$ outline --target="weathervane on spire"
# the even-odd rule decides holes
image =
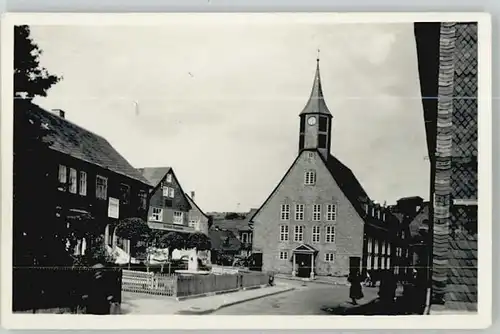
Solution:
[[[317,62],[319,62],[320,53],[320,49],[318,47],[317,52]]]

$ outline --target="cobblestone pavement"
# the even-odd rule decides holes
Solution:
[[[323,315],[330,314],[322,309],[349,303],[349,286],[340,286],[320,284],[307,282],[304,286],[302,282],[295,282],[296,289],[292,291],[273,296],[265,297],[257,300],[249,301],[244,303],[223,308],[211,314],[216,315]],[[363,292],[365,296],[359,303],[366,303],[377,297],[378,288],[363,287]]]

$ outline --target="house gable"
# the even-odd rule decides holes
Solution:
[[[145,177],[156,183],[150,194],[149,206],[150,205],[148,217],[151,216],[152,207],[163,208],[163,222],[170,223],[173,221],[173,211],[179,211],[184,212],[183,224],[187,226],[188,216],[187,212],[192,209],[192,207],[175,174],[172,168],[168,167],[150,168],[142,168],[138,169]],[[163,196],[163,186],[164,186],[174,189],[174,197],[172,198]],[[167,176],[170,174],[172,178],[171,182],[167,182]],[[159,175],[163,173],[163,177]]]

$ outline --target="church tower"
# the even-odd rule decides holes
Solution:
[[[319,64],[319,58],[318,56],[315,75],[312,89],[310,97],[305,107],[299,115],[300,119],[299,154],[304,149],[316,149],[321,153],[325,160],[327,160],[330,154],[331,140],[331,124],[332,116],[324,100],[321,83]]]

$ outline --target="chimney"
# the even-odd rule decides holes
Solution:
[[[59,117],[64,119],[65,117],[65,112],[63,110],[59,109],[53,109],[53,112],[57,113]]]
[[[194,200],[195,196],[195,192],[193,191],[191,191],[190,194],[191,199]]]

